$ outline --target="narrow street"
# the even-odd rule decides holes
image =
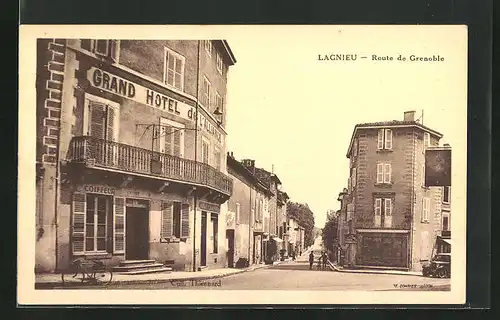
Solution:
[[[107,289],[155,289],[228,290],[352,290],[450,290],[450,280],[415,276],[376,274],[362,274],[327,271],[309,270],[308,261],[303,258],[293,262],[289,262],[279,265],[218,279],[202,281],[195,283],[189,280],[184,282],[152,284],[110,285]]]

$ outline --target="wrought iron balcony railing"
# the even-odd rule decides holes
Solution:
[[[137,147],[87,136],[79,136],[72,139],[69,150],[68,160],[74,162],[83,162],[98,167],[113,169],[126,172],[141,174],[177,181],[196,184],[208,187],[227,195],[232,195],[232,180],[227,176],[221,172],[207,164]]]

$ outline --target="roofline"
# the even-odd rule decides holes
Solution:
[[[230,48],[228,43],[227,40],[221,40],[221,42],[232,63],[234,65],[236,63],[236,59],[231,49]]]
[[[390,128],[405,128],[415,127],[427,132],[428,132],[441,139],[443,136],[443,134],[417,123],[413,123],[415,124],[391,124],[369,125],[365,126],[361,124],[356,124],[351,137],[351,138],[349,146],[346,155],[347,158],[349,158],[350,151],[351,151],[355,136],[358,129],[367,129]]]
[[[235,169],[239,168],[240,169],[244,171],[248,176],[249,177],[245,177],[248,181],[249,179],[250,184],[258,188],[271,195],[275,194],[270,190],[249,170],[239,161],[229,156],[227,158],[227,163],[228,167]]]

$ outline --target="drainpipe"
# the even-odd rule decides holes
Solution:
[[[197,166],[197,152],[198,130],[198,117],[199,91],[200,57],[200,39],[197,42],[197,75],[196,98],[195,122],[195,137],[194,150],[195,154],[194,158],[195,164],[195,169]],[[193,263],[192,261],[193,267],[192,266],[193,272],[196,272],[196,224],[197,210],[197,206],[198,196],[196,188],[194,194],[194,212],[193,235]],[[195,170],[195,182],[197,178],[198,170]]]
[[[411,195],[411,208],[410,206],[411,212],[410,230],[409,239],[409,261],[408,266],[411,271],[412,266],[413,254],[413,232],[414,226],[415,212],[414,207],[416,199],[414,199],[415,195],[415,190],[414,192],[415,184],[415,155],[416,151],[415,140],[415,132],[413,128],[412,129],[412,172]]]

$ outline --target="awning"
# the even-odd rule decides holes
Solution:
[[[449,239],[441,239],[442,241],[450,245],[451,247],[452,243],[450,239]]]
[[[273,237],[272,239],[277,242],[280,243],[284,241],[280,238],[278,237]]]

